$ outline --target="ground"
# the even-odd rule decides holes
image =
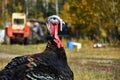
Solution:
[[[118,47],[114,48],[116,47],[97,48],[82,48],[78,51],[75,49],[67,49],[67,47],[65,47],[66,52],[67,54],[68,62],[73,72],[74,72],[75,80],[120,80],[120,48]],[[0,50],[0,69],[4,68],[5,65],[13,58],[17,56],[31,54],[41,52],[43,51],[46,45],[47,44],[39,44],[37,45],[31,45],[27,46],[21,45],[11,45],[13,46],[7,45],[1,45]]]

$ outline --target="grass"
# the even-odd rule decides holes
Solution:
[[[24,55],[29,54],[36,53],[40,52],[44,50],[46,45],[44,44],[40,44],[36,45],[28,45],[30,46],[26,45],[27,46],[21,45],[2,45],[0,49],[1,54],[2,53],[13,54]]]
[[[78,51],[76,51],[76,49],[71,50],[67,49],[66,50],[69,64],[73,71],[75,76],[75,80],[120,80],[120,67],[119,69],[120,63],[120,48],[116,48],[110,47],[112,48],[105,47],[107,48],[83,48]]]
[[[11,60],[9,59],[4,59],[0,58],[0,69],[4,68],[4,66]]]
[[[74,80],[120,80],[120,48],[109,47],[103,48],[83,48],[78,51],[75,49],[70,50],[65,47],[65,49],[67,54],[68,60],[68,62],[74,74]],[[19,45],[1,45],[0,48],[0,54],[4,53],[18,55],[24,55],[36,53],[41,52],[45,49],[46,44],[40,44],[36,45],[31,45],[27,46]],[[2,69],[11,59],[12,58],[0,58],[0,69]]]
[[[79,67],[75,66],[72,68],[74,70],[75,80],[114,80],[114,77],[112,73],[100,71],[89,70],[87,69],[82,69],[78,66]]]
[[[69,54],[68,57],[72,57],[72,58],[101,58],[101,59],[120,59],[120,48],[83,48],[79,50],[78,52],[75,49],[74,50],[69,50],[69,49],[67,49],[67,53]],[[69,53],[70,53],[70,54]]]

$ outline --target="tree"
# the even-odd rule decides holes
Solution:
[[[114,32],[118,32],[117,33],[116,37],[117,36],[119,35],[119,31],[117,30],[120,30],[119,23],[120,25],[119,16],[120,18],[119,12],[120,8],[119,5],[120,1],[116,0],[100,0],[102,1],[98,0],[78,0],[72,1],[74,0],[68,0],[68,2],[65,2],[63,9],[61,11],[61,16],[65,21],[69,23],[72,28],[72,30],[75,34],[76,31],[79,31],[80,36],[86,36],[88,37],[92,35],[95,39],[96,36],[98,42],[99,41],[102,39],[106,39],[105,38],[109,40],[112,39],[113,39],[113,34],[115,37],[114,33],[115,34]]]

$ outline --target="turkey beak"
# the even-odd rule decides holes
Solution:
[[[56,37],[54,36],[58,35],[58,29],[59,31],[58,27],[59,29],[59,23],[50,23],[50,32],[51,36]]]

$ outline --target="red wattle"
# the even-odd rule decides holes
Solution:
[[[63,46],[58,36],[58,24],[54,24],[56,25],[52,24],[50,25],[51,31],[52,36],[53,35],[55,43],[56,43],[58,48],[64,47]]]

